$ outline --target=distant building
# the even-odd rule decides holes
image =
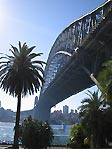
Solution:
[[[74,113],[74,110],[72,108],[70,113]]]
[[[66,104],[64,107],[63,105],[63,114],[68,114],[69,110],[69,108]]]
[[[38,103],[38,97],[37,96],[35,97],[34,108]]]
[[[61,114],[62,116],[62,111],[60,110],[56,110],[52,113],[52,117],[60,117]]]
[[[75,110],[76,115],[78,113],[76,109]]]

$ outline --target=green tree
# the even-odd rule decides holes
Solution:
[[[38,91],[40,87],[43,82],[44,81],[42,76],[43,74],[43,70],[42,68],[44,63],[43,61],[35,60],[36,57],[41,56],[42,53],[32,53],[32,52],[35,47],[35,46],[29,48],[25,42],[22,46],[20,41],[19,43],[19,48],[17,48],[11,45],[11,49],[10,50],[12,54],[11,56],[6,54],[1,54],[4,55],[0,57],[0,87],[7,93],[8,91],[10,95],[14,95],[13,96],[18,98],[17,108],[16,117],[15,129],[14,142],[13,148],[16,149],[20,148],[19,147],[18,143],[19,131],[20,110],[21,106],[21,98],[29,93],[30,95]]]
[[[108,60],[110,61],[107,61],[102,64],[103,68],[100,72],[97,79],[98,79],[98,81],[102,87],[104,89],[101,92],[103,99],[104,102],[106,106],[103,112],[102,119],[103,124],[102,127],[103,133],[105,137],[106,140],[111,142],[112,140],[112,123],[111,119],[112,115],[112,60]]]
[[[79,107],[80,111],[79,114],[81,119],[81,123],[85,131],[85,134],[88,138],[88,140],[89,138],[91,143],[91,139],[92,139],[94,143],[94,147],[98,145],[99,137],[100,127],[99,129],[100,124],[98,123],[100,123],[99,118],[100,120],[100,116],[102,111],[101,112],[100,108],[102,104],[102,103],[101,99],[97,90],[96,92],[94,91],[93,93],[89,91],[88,91],[87,95],[89,96],[86,98],[81,102],[83,104]]]
[[[69,146],[74,148],[75,147],[79,148],[84,147],[84,141],[85,137],[82,126],[79,124],[78,125],[74,124],[75,125],[72,125],[70,132],[70,137]]]
[[[103,66],[102,72],[101,70],[98,76],[98,80],[103,89],[103,91],[101,91],[102,95],[104,99],[104,101],[106,101],[109,105],[110,103],[112,107],[112,60],[110,60],[108,61],[104,63],[103,63],[102,67]]]
[[[22,143],[23,146],[29,149],[40,149],[47,148],[47,146],[50,146],[53,138],[53,134],[52,129],[47,122],[45,122],[43,123],[32,119],[31,116],[26,119],[24,121],[20,128],[21,128],[20,131],[21,129],[20,134],[20,139]]]

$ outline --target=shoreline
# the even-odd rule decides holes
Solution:
[[[0,145],[0,149],[11,149],[12,145]],[[47,149],[69,149],[71,148],[65,147],[60,147],[62,146],[58,147],[47,147]],[[25,149],[21,146],[19,146],[19,149]]]
[[[11,149],[12,145],[0,145],[0,149]],[[25,149],[23,147],[19,146],[19,149]]]

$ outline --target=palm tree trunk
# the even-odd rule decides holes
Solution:
[[[14,141],[13,149],[19,149],[18,139],[19,137],[19,127],[20,115],[21,101],[21,92],[18,96],[17,110],[16,115],[16,119],[15,128]]]

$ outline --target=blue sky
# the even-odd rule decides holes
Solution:
[[[41,60],[47,61],[48,55],[51,48],[55,40],[59,34],[60,33],[72,22],[82,16],[88,13],[99,6],[105,2],[105,0],[0,0],[0,52],[10,54],[9,52],[10,44],[11,44],[17,47],[18,45],[18,41],[21,41],[22,43],[26,42],[28,44],[27,45],[31,46],[36,45],[35,52],[42,52],[43,54],[41,58],[43,59]],[[85,91],[80,93],[75,96],[73,96],[59,104],[54,108],[51,109],[53,110],[62,109],[63,105],[67,104],[68,105],[70,106],[70,109],[75,109],[79,106],[81,101],[85,96]],[[2,105],[5,109],[11,109],[15,111],[16,111],[16,106],[17,100],[0,90],[0,98]],[[25,110],[32,109],[34,104],[34,99],[37,94],[30,96],[29,95],[23,99],[22,100],[21,110]]]

